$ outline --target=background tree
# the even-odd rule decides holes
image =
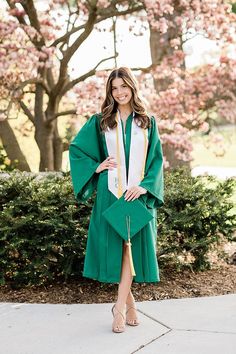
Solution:
[[[150,31],[150,48],[152,64],[148,67],[136,68],[142,91],[149,105],[149,111],[159,118],[159,126],[166,160],[165,167],[174,166],[191,161],[192,146],[191,141],[192,131],[199,130],[209,133],[212,119],[212,112],[233,122],[236,116],[235,83],[235,56],[232,56],[232,46],[235,40],[236,17],[232,10],[232,2],[224,0],[214,0],[210,2],[178,0],[106,1],[74,1],[59,0],[49,1],[47,8],[43,10],[37,7],[37,2],[29,1],[7,1],[9,8],[9,18],[4,17],[0,27],[1,42],[0,53],[2,65],[0,70],[1,86],[1,97],[8,101],[9,93],[12,101],[16,102],[34,125],[35,131],[35,138],[40,150],[40,170],[59,170],[61,166],[63,144],[58,132],[58,117],[76,113],[87,117],[100,109],[100,104],[103,99],[104,81],[108,73],[98,70],[100,64],[112,58],[117,60],[117,19],[131,14],[135,20],[141,21],[144,29]],[[69,65],[73,57],[99,23],[109,18],[113,20],[112,28],[114,32],[114,56],[102,59],[100,63],[83,75],[72,79],[69,74]],[[185,63],[187,41],[198,35],[213,40],[218,48],[217,58],[210,64],[189,69]],[[72,90],[76,93],[77,105],[67,108],[67,93]],[[64,27],[57,22],[62,13],[67,16]],[[135,28],[130,29],[135,32]]]
[[[140,11],[143,7],[142,1],[128,1],[114,0],[110,1],[98,0],[72,2],[64,0],[51,0],[44,4],[44,9],[40,9],[40,3],[30,0],[6,0],[9,15],[8,19],[4,11],[1,15],[2,21],[0,28],[1,46],[0,51],[2,66],[0,73],[1,83],[1,98],[7,100],[10,94],[9,106],[13,100],[33,124],[35,129],[35,139],[40,151],[40,170],[61,170],[63,143],[58,131],[58,117],[76,113],[76,109],[64,110],[62,106],[63,99],[69,91],[73,89],[76,84],[95,74],[97,67],[103,62],[112,58],[104,58],[93,68],[83,75],[72,79],[69,74],[68,67],[73,56],[91,33],[97,24],[110,18]],[[65,25],[58,25],[58,20],[63,13],[66,17]],[[26,102],[27,93],[34,97],[31,102]],[[2,108],[0,117],[2,121],[6,117]]]
[[[231,2],[220,0],[214,0],[210,2],[204,2],[197,0],[188,1],[182,0],[176,1],[168,0],[158,1],[144,0],[145,10],[137,15],[143,23],[143,31],[149,30],[150,40],[151,65],[147,67],[134,68],[137,73],[141,88],[149,104],[149,109],[159,120],[159,124],[166,162],[165,166],[174,167],[183,164],[190,164],[192,147],[191,138],[194,131],[210,132],[214,115],[225,119],[231,123],[236,121],[235,71],[236,65],[235,56],[232,55],[232,50],[235,54],[235,41],[236,17],[232,10]],[[189,40],[199,35],[203,38],[214,42],[218,49],[217,57],[212,58],[212,63],[207,63],[194,68],[187,68],[186,63],[186,46]],[[99,104],[96,106],[88,100],[84,111],[82,107],[77,111],[81,114],[99,109],[100,104],[99,99],[99,87],[100,77],[106,73],[99,73],[99,77],[80,84],[77,88],[78,100],[86,101],[86,97],[94,96]],[[89,96],[86,91],[91,91]]]
[[[227,105],[236,109],[235,92],[235,78],[232,72],[235,61],[226,60],[228,50],[235,37],[235,16],[232,11],[230,2],[222,0],[214,0],[210,2],[206,2],[193,0],[189,1],[183,0],[172,1],[168,0],[158,2],[148,0],[146,9],[150,32],[150,44],[152,63],[151,71],[153,77],[155,92],[153,109],[158,106],[157,114],[162,117],[162,137],[164,141],[164,151],[169,164],[173,167],[189,160],[192,147],[190,143],[190,130],[202,129],[207,131],[208,127],[206,123],[209,119],[211,110],[218,110],[218,113],[223,114],[222,103],[225,109]],[[205,38],[215,41],[219,48],[219,59],[216,64],[200,67],[193,70],[186,69],[184,45],[191,39],[199,34]],[[224,115],[225,119],[232,121],[232,112],[229,116],[229,108]],[[236,120],[236,114],[233,119]]]

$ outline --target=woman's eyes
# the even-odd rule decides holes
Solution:
[[[127,88],[127,85],[123,85],[120,87]],[[118,89],[116,87],[112,87],[112,90]]]

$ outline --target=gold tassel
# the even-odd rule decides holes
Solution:
[[[144,137],[144,157],[143,166],[141,174],[141,180],[145,179],[144,178],[145,168],[146,161],[147,149],[148,144],[147,137],[145,129],[142,128],[143,133]]]
[[[130,266],[132,276],[135,276],[136,275],[133,262],[131,246],[132,246],[130,239],[130,216],[126,217],[127,226],[128,238],[128,242],[126,242],[126,244],[128,247],[129,256]]]

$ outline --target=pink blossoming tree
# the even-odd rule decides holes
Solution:
[[[38,9],[33,1],[17,1],[7,0],[9,18],[4,17],[0,27],[0,33],[2,40],[0,50],[1,66],[0,73],[1,83],[0,87],[2,100],[5,106],[0,117],[7,125],[5,117],[13,102],[24,112],[35,126],[35,138],[40,150],[40,170],[60,170],[63,147],[62,140],[58,132],[58,117],[75,113],[87,116],[99,110],[104,94],[104,80],[107,75],[106,71],[100,71],[98,65],[80,77],[72,79],[69,75],[68,67],[73,56],[97,25],[106,19],[130,14],[143,22],[143,30],[150,30],[150,47],[152,63],[148,68],[136,68],[141,90],[148,103],[149,111],[157,117],[166,160],[166,167],[188,162],[191,158],[192,146],[190,140],[193,131],[197,130],[208,131],[212,110],[230,121],[235,121],[236,103],[235,93],[236,62],[231,49],[235,43],[235,34],[236,18],[230,1],[218,0],[205,1],[195,0],[167,0],[155,1],[151,0],[135,1],[82,1],[74,2],[63,0],[47,1],[47,7],[43,10]],[[218,48],[218,57],[214,64],[210,64],[190,69],[186,67],[184,47],[188,40],[199,34],[215,42]],[[77,102],[72,109],[63,110],[63,103],[68,92],[73,90],[76,94]],[[67,15],[66,26],[58,25],[58,19],[61,15],[62,8]],[[29,91],[34,97],[33,102],[26,102]]]
[[[13,103],[19,107],[34,125],[36,141],[40,151],[40,170],[60,170],[62,161],[63,143],[58,131],[58,117],[75,113],[77,109],[63,110],[63,99],[74,86],[95,74],[97,67],[103,62],[111,58],[105,58],[93,68],[79,77],[72,79],[69,75],[68,67],[74,55],[89,36],[97,24],[115,16],[121,16],[139,11],[144,7],[141,1],[129,1],[114,0],[110,1],[100,0],[81,1],[53,0],[46,1],[40,9],[40,2],[29,0],[6,0],[7,10],[1,12],[0,35],[1,39],[0,56],[1,63],[0,76],[0,90],[1,97],[0,118],[2,127],[7,125],[6,118]],[[67,17],[63,25],[58,24],[58,20],[62,14]],[[27,102],[27,96],[30,92],[32,99]],[[1,136],[5,130],[1,128]]]

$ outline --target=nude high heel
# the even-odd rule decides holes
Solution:
[[[140,323],[137,318],[136,319],[132,319],[128,320],[126,318],[126,324],[130,326],[136,326],[140,324]],[[126,315],[130,309],[135,309],[137,311],[136,307],[132,306],[129,306],[127,310],[126,311]]]
[[[118,315],[122,316],[123,320],[123,325],[112,326],[112,331],[115,333],[121,333],[125,331],[125,318],[123,314],[115,307],[115,306],[114,304],[111,310],[114,318],[118,316]],[[115,315],[114,310],[114,308],[117,312]]]

